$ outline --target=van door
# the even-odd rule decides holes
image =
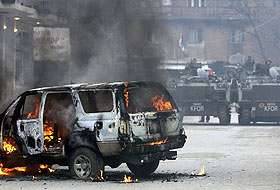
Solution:
[[[75,119],[76,111],[75,113],[75,108],[72,96],[69,92],[47,92],[46,97],[44,103],[43,119],[44,143],[44,151],[54,154],[58,154],[63,153],[63,144],[66,138],[72,130]]]
[[[114,94],[111,90],[103,90],[95,90],[79,91],[78,94],[83,108],[84,116],[78,122],[83,126],[88,126],[89,130],[95,131],[97,144],[103,156],[107,156],[120,151],[120,146],[118,142],[118,132],[119,120],[116,113],[116,106],[114,102],[116,102]]]
[[[16,130],[14,130],[16,125],[13,122],[14,113],[20,99],[20,97],[17,98],[17,99],[12,102],[12,103],[6,110],[3,114],[1,119],[1,123],[0,142],[0,150],[1,150],[7,154],[8,154],[19,151],[17,147],[14,139]]]
[[[16,123],[18,135],[22,140],[26,149],[27,153],[32,155],[42,153],[44,149],[43,130],[42,118],[41,113],[41,97],[42,97],[41,93],[37,93],[33,94],[29,94],[22,96],[21,101],[20,99],[19,105],[15,114],[18,116]]]

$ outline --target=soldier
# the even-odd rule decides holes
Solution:
[[[265,61],[265,70],[267,71],[265,71],[268,76],[269,74],[269,70],[271,67],[272,61],[268,59],[268,60]]]
[[[205,117],[206,117],[206,122],[208,123],[210,119],[210,116],[206,116],[201,116],[201,120],[200,118],[199,122],[205,122]]]
[[[185,73],[188,77],[192,76],[196,76],[197,74],[197,63],[196,58],[193,58],[190,63],[186,65],[185,69]]]
[[[249,71],[253,71],[253,69],[255,62],[253,58],[251,57],[253,56],[248,56],[248,58],[245,63],[245,70]]]
[[[259,64],[261,63],[256,64],[255,70],[254,74],[257,75],[263,76],[268,75],[269,77],[269,70],[271,67],[271,65],[272,61],[268,59],[268,60],[265,61],[265,64]]]

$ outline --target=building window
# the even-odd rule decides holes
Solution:
[[[205,7],[206,6],[206,2],[205,1],[207,0],[187,0],[187,6],[190,7]]]
[[[162,5],[165,6],[171,6],[172,4],[171,0],[162,0]]]
[[[242,3],[242,0],[231,0],[232,3]]]
[[[155,35],[155,28],[152,26],[150,24],[147,28],[147,41],[152,43],[156,42]]]
[[[191,29],[189,32],[189,36],[188,41],[189,43],[194,44],[201,43],[202,41],[202,33],[201,29]]]
[[[231,42],[234,43],[243,43],[245,40],[244,33],[244,29],[233,29],[231,32]]]
[[[278,7],[280,3],[279,0],[273,0],[273,7]]]

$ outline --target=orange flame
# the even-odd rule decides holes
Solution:
[[[48,169],[49,172],[52,173],[56,170],[51,169],[48,165],[46,165],[40,164],[40,169]]]
[[[127,88],[128,84],[127,83],[123,84],[125,85],[124,93],[126,105],[126,107],[128,107],[129,99],[128,101],[129,96],[128,98],[128,92]]]
[[[13,144],[11,143],[6,139],[4,139],[3,144],[3,148],[6,153],[9,154],[15,151],[16,150],[17,150],[15,146],[11,145]]]
[[[21,172],[25,172],[26,171],[26,167],[22,167],[8,168],[3,168],[3,164],[1,162],[0,165],[0,175],[9,175],[9,172],[16,171],[14,170]]]
[[[97,176],[98,180],[100,181],[104,181],[103,172],[103,170],[100,170],[100,176]]]
[[[30,112],[27,116],[27,118],[37,118],[38,117],[39,109],[39,103],[36,103],[35,106],[35,113]]]
[[[3,165],[0,161],[0,175],[10,175],[11,172],[15,171],[22,172],[26,172],[27,168],[28,167],[21,167],[7,168],[3,168]],[[51,169],[48,165],[45,165],[41,164],[39,170],[38,168],[38,172],[42,172],[41,169],[46,169],[51,173],[55,171],[56,170]]]
[[[149,145],[154,146],[152,145],[157,145],[164,144],[168,142],[167,138],[165,138],[165,139],[160,141],[148,143],[135,145],[138,146]]]
[[[130,176],[127,177],[125,174],[124,179],[124,180],[120,182],[123,183],[129,183],[133,182]]]
[[[2,170],[3,165],[4,164],[0,163],[0,175],[7,175],[9,174],[3,171]]]
[[[157,95],[155,95],[152,99],[153,105],[157,110],[158,111],[163,111],[172,109],[172,106],[170,102],[169,101],[165,102],[163,101],[164,95],[161,96],[161,97]]]
[[[192,171],[191,176],[205,176],[206,175],[204,167],[204,165],[198,174],[197,174],[193,172]]]
[[[100,170],[100,175],[101,176],[97,175],[97,179],[96,179],[92,177],[90,177],[90,180],[95,181],[104,181],[103,172],[104,174],[103,170]]]
[[[43,125],[44,141],[45,140],[49,142],[54,139],[54,135],[53,137],[54,131],[54,125],[47,121],[45,121],[45,123]]]

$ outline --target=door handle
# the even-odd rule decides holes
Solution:
[[[24,124],[22,123],[20,123],[20,130],[23,131],[24,131]]]

